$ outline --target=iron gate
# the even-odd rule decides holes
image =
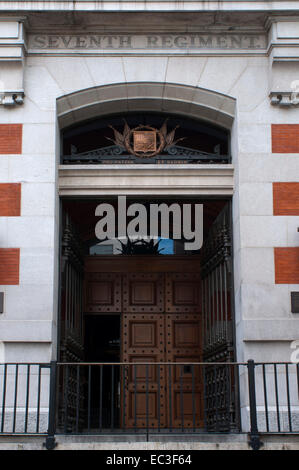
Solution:
[[[202,248],[201,270],[202,280],[202,306],[203,358],[204,362],[225,362],[232,363],[235,359],[234,346],[233,293],[231,216],[231,206],[229,202],[218,216],[211,228]],[[205,369],[205,389],[206,405],[205,410],[208,429],[220,431],[236,430],[240,428],[240,423],[238,397],[238,369],[212,366]]]

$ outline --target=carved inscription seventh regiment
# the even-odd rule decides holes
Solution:
[[[97,34],[55,35],[30,34],[29,37],[29,50],[35,51],[40,50],[118,50],[176,50],[185,49],[189,50],[212,49],[224,49],[257,50],[266,48],[266,37],[262,34],[167,34],[145,35],[101,35]]]

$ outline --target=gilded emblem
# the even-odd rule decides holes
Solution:
[[[120,147],[125,149],[132,155],[142,158],[147,158],[154,157],[173,145],[174,145],[179,141],[184,139],[182,138],[174,140],[176,130],[178,126],[168,133],[167,130],[167,118],[160,129],[155,128],[147,125],[140,125],[132,129],[131,130],[126,121],[125,122],[123,133],[121,133],[111,126],[114,133],[114,139],[107,138]]]
[[[133,132],[133,148],[134,152],[142,152],[146,153],[151,152],[155,152],[157,148],[157,143],[156,132],[154,131],[145,130],[141,131],[135,130]]]

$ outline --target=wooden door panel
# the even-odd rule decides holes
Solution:
[[[168,273],[166,276],[166,312],[169,313],[193,313],[201,310],[200,287],[200,275],[197,273]]]
[[[172,325],[167,328],[172,328],[171,335],[173,339],[171,344],[173,349],[177,350],[186,349],[199,350],[200,340],[199,336],[200,332],[198,326],[198,320],[196,316],[190,319],[180,319],[185,315],[181,315],[179,318],[172,321]]]
[[[137,313],[148,312],[159,313],[164,311],[164,278],[163,274],[155,273],[138,273],[134,274],[129,273],[124,277],[123,300],[123,311],[126,312]]]
[[[135,377],[135,368],[128,366],[132,370],[128,372],[128,382],[125,390],[127,406],[125,410],[126,427],[130,428],[135,427],[146,428],[147,426],[150,428],[165,427],[166,423],[166,405],[164,385],[164,366],[159,366],[159,376],[157,372],[158,370],[156,365],[152,367],[151,373],[151,366],[148,366],[148,381],[146,386],[146,372],[144,364],[136,367],[136,378]],[[138,369],[143,369],[142,375],[137,372]],[[140,379],[143,375],[144,380]],[[148,421],[146,418],[148,415]]]
[[[165,380],[165,374],[164,367],[150,364],[163,362],[164,358],[164,316],[156,314],[145,314],[141,313],[131,314],[124,313],[123,317],[122,332],[123,330],[122,361],[135,364],[127,367],[125,390],[125,394],[122,406],[126,407],[122,411],[125,416],[125,426],[129,428],[136,427],[144,428],[147,426],[154,428],[165,426],[166,413],[165,392],[164,394]],[[147,362],[149,365],[143,365]]]
[[[191,355],[199,360],[201,352],[201,333],[200,316],[199,312],[194,314],[186,314],[166,315],[166,325],[167,343],[166,345],[167,361],[172,363],[172,359],[178,354],[185,355]]]
[[[84,311],[87,313],[117,313],[121,312],[122,300],[121,275],[116,273],[87,273],[85,281],[85,306]]]
[[[144,315],[139,319],[135,319],[129,320],[129,337],[130,339],[128,343],[130,348],[156,348],[158,343],[158,333],[157,328],[158,328],[156,320],[152,318],[147,320],[144,319]]]
[[[183,427],[185,428],[200,427],[203,423],[203,400],[202,371],[199,365],[195,364],[201,361],[201,332],[200,313],[189,314],[182,313],[178,314],[171,314],[166,316],[166,333],[167,337],[166,354],[166,361],[179,364],[171,367],[171,374],[167,373],[167,379],[166,383],[170,396],[167,403],[168,419],[169,425],[175,428]]]
[[[149,428],[165,427],[165,413],[163,413],[164,402],[160,406],[158,402],[159,396],[156,390],[149,390],[147,394],[146,391],[137,389],[137,393],[133,390],[129,389],[128,394],[128,408],[126,418],[126,427],[131,428],[135,427],[144,429]]]
[[[123,359],[125,363],[127,358],[140,354],[152,354],[157,355],[163,359],[164,355],[164,316],[156,314],[129,314],[125,313],[123,316],[122,326],[123,336]]]
[[[125,276],[123,297],[124,301],[123,328],[123,361],[130,363],[170,362],[175,363],[195,363],[200,361],[201,357],[200,300],[199,289],[199,278],[197,274],[172,273],[165,275],[165,308],[164,303],[163,275],[153,274],[129,274]],[[127,406],[125,413],[127,427],[169,427],[178,428],[184,426],[185,428],[200,427],[203,419],[202,412],[202,389],[201,370],[199,366],[181,366],[149,366],[130,366],[126,380]]]
[[[194,391],[190,390],[183,390],[183,393],[177,389],[173,391],[173,426],[174,428],[178,428],[183,427],[184,429],[199,428],[203,425],[202,406],[202,397],[199,388],[195,388]]]

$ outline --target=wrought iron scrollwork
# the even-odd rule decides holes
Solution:
[[[229,163],[229,156],[216,153],[209,153],[177,145],[171,145],[164,149],[164,153],[148,158],[135,156],[126,152],[126,149],[117,145],[113,145],[104,147],[91,151],[80,153],[73,152],[71,155],[66,155],[62,156],[62,164],[75,164],[114,163],[166,163],[170,161],[176,162],[193,163]]]
[[[197,150],[182,146],[174,145],[166,149],[167,153],[172,156],[194,159],[197,161],[209,163],[214,163],[216,160],[220,163],[228,163],[228,155],[222,155],[218,153],[209,153]]]

